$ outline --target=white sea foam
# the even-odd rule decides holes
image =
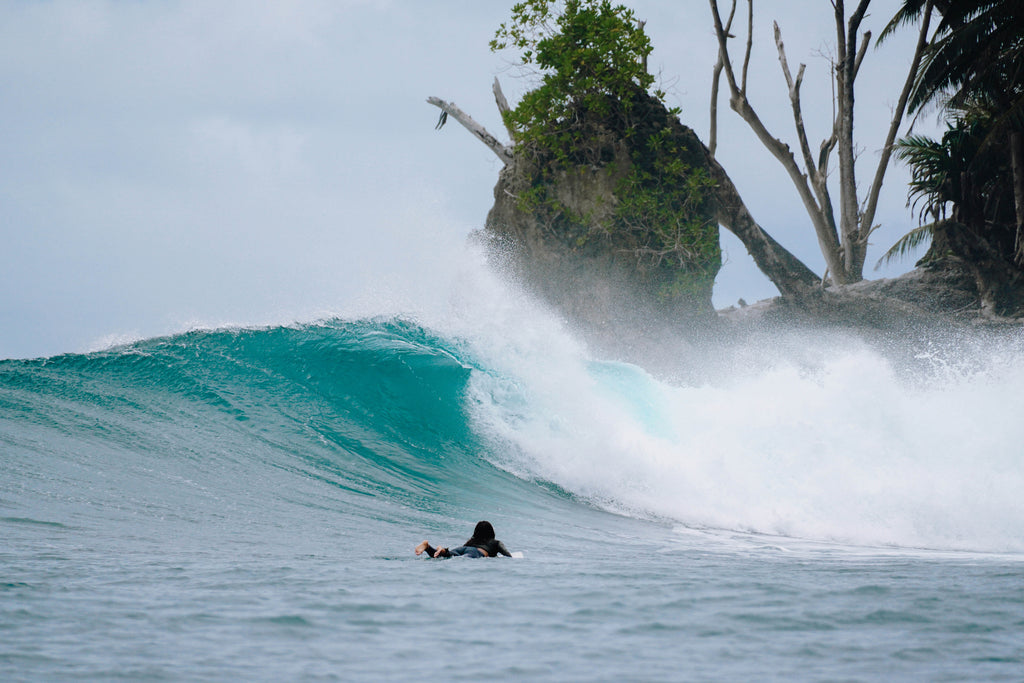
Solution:
[[[1016,552],[1024,551],[1024,462],[1024,421],[1021,417],[1024,358],[1021,339],[931,339],[888,350],[845,334],[782,332],[765,335],[742,346],[718,348],[715,376],[696,385],[657,379],[635,365],[592,358],[552,314],[478,273],[479,280],[464,291],[458,335],[471,341],[485,371],[474,375],[469,397],[470,413],[479,432],[491,441],[494,461],[518,474],[549,481],[608,508],[631,514],[669,518],[688,526],[738,530],[867,545]]]

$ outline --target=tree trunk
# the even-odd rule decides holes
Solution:
[[[1018,267],[1024,268],[1024,133],[1017,131],[1010,133],[1010,141],[1016,220],[1016,229],[1015,248],[1013,260]]]
[[[1007,254],[984,237],[984,230],[972,229],[955,218],[935,223],[935,239],[945,244],[954,255],[961,259],[964,265],[974,278],[978,292],[980,309],[988,316],[1019,316],[1024,310],[1024,289],[1021,285],[1022,274],[1019,268]]]
[[[705,147],[711,174],[716,183],[716,217],[719,223],[739,238],[759,268],[775,285],[783,296],[799,299],[803,299],[816,290],[820,282],[817,275],[763,230],[752,217],[731,180],[723,168],[711,155],[709,150]]]
[[[896,106],[893,112],[885,142],[880,153],[880,158],[861,218],[861,234],[866,246],[866,242],[874,228],[874,219],[884,178],[893,149],[897,133],[905,111],[914,82],[927,42],[934,0],[926,0],[923,12],[923,16],[913,57]]]
[[[835,67],[837,119],[837,149],[839,161],[840,219],[840,233],[843,250],[841,268],[831,274],[838,284],[848,284],[862,280],[861,271],[857,268],[859,227],[857,193],[855,171],[855,153],[853,141],[855,46],[848,43],[845,27],[845,12],[842,0],[835,2],[835,20],[837,32],[837,62]]]

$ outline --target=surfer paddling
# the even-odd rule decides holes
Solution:
[[[493,527],[488,521],[479,521],[474,529],[473,536],[462,545],[451,549],[444,547],[434,548],[425,539],[415,549],[415,553],[419,555],[426,552],[428,557],[439,558],[445,558],[458,556],[475,558],[486,557],[494,557],[501,555],[513,557],[502,542],[496,539]]]

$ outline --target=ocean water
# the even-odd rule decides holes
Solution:
[[[553,315],[516,297],[470,287],[453,294],[443,313],[346,317],[306,324],[195,330],[82,354],[0,362],[0,680],[389,680],[486,678],[561,681],[799,680],[816,681],[1024,681],[1024,344],[1020,338],[929,334],[893,345],[837,333],[775,332],[690,351],[677,374],[594,354]],[[412,554],[416,543],[459,544],[485,518],[520,559],[430,560]]]

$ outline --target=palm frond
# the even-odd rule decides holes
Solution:
[[[879,259],[874,268],[876,271],[884,265],[904,258],[932,239],[935,222],[913,229],[902,237]]]
[[[900,28],[915,23],[920,19],[923,12],[926,0],[904,0],[904,3],[882,31],[876,41],[876,46],[881,44]]]
[[[897,142],[894,151],[897,158],[907,164],[911,171],[911,178],[908,184],[908,206],[917,213],[919,221],[923,222],[926,215],[934,220],[944,214],[946,204],[956,199],[951,179],[958,174],[958,166],[950,151],[949,134],[956,131],[952,127],[940,142],[921,135],[912,135]]]
[[[938,98],[946,97],[949,102],[956,103],[980,91],[992,93],[1005,107],[1005,100],[1020,94],[1024,81],[1024,70],[1020,67],[1024,56],[1024,5],[1018,0],[949,0],[941,6],[942,19],[918,69],[909,111],[915,111]]]

